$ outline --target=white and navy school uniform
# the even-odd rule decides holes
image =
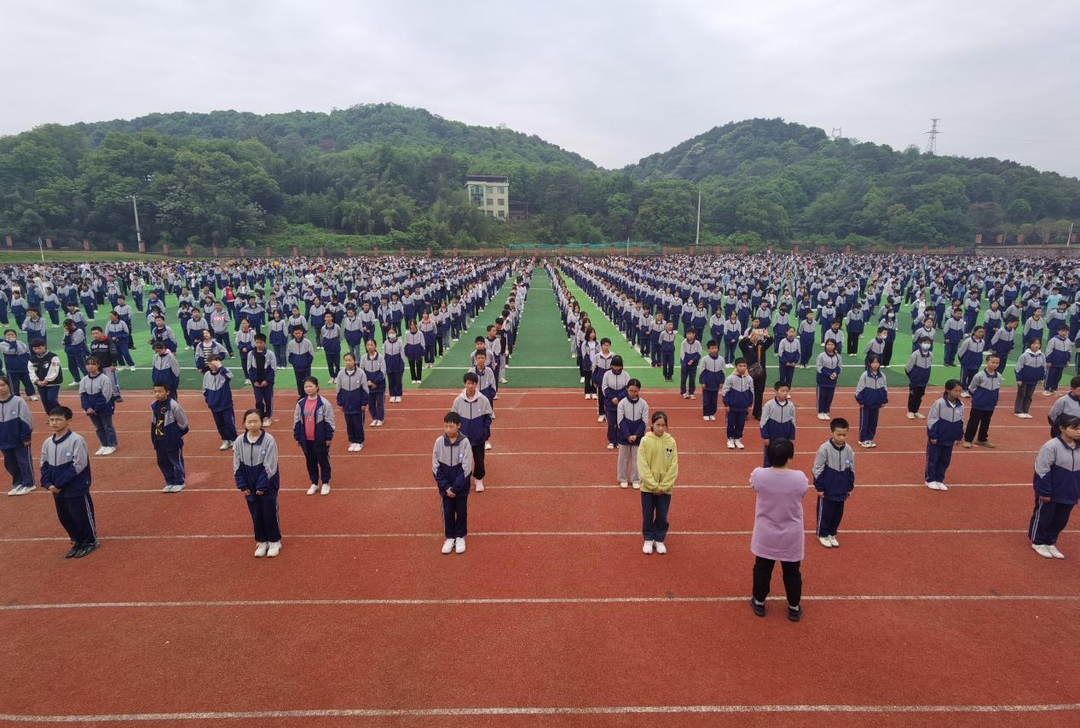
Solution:
[[[763,440],[771,441],[780,438],[787,439],[794,442],[796,433],[796,409],[794,403],[789,399],[781,403],[775,397],[764,403],[760,424],[760,434]],[[766,444],[763,467],[769,467]]]
[[[289,342],[286,348],[287,361],[294,371],[298,396],[305,396],[304,387],[304,379],[311,375],[311,369],[314,359],[314,348],[310,340],[306,338],[297,339],[293,338]]]
[[[946,471],[950,464],[954,445],[963,438],[964,406],[961,400],[953,402],[945,395],[933,402],[927,418],[928,441],[927,446],[927,459],[925,473],[925,483],[944,484]]]
[[[445,435],[440,435],[434,442],[432,458],[432,467],[433,475],[441,496],[445,535],[446,539],[465,538],[467,534],[467,504],[473,470],[473,448],[467,437],[459,433],[458,437],[452,441]],[[447,491],[453,491],[454,497],[447,497]]]
[[[1047,419],[1051,429],[1051,438],[1056,437],[1060,434],[1060,430],[1057,425],[1058,419],[1063,416],[1075,416],[1080,417],[1080,399],[1076,398],[1071,391],[1064,396],[1060,398],[1053,404],[1048,413]]]
[[[944,351],[944,365],[948,367],[955,366],[955,358],[960,344],[965,334],[965,324],[963,319],[952,316],[945,323],[943,329]]]
[[[3,454],[5,468],[12,477],[12,488],[27,487],[34,488],[34,475],[32,467],[32,457],[29,445],[23,444],[30,442],[33,431],[33,423],[29,408],[26,403],[20,396],[13,394],[6,400],[0,401],[0,450]]]
[[[985,338],[977,340],[968,335],[959,345],[958,353],[961,370],[961,383],[963,390],[968,393],[971,380],[982,365],[983,355],[986,345]]]
[[[715,356],[707,355],[701,361],[701,371],[699,378],[702,388],[702,410],[703,416],[714,420],[718,409],[719,393],[725,379],[725,360],[719,354]]]
[[[478,379],[478,390],[482,395],[488,399],[493,410],[495,399],[497,392],[497,382],[494,370],[485,364],[484,370],[479,370],[475,362],[468,371],[477,375]]]
[[[905,366],[905,371],[909,380],[908,413],[915,413],[919,410],[930,376],[932,364],[932,354],[930,350],[924,352],[921,348],[913,352]]]
[[[166,348],[161,354],[155,352],[152,363],[152,384],[160,384],[166,387],[169,393],[169,397],[175,399],[180,379],[180,365],[174,354]]]
[[[814,487],[821,495],[818,500],[817,517],[817,537],[836,536],[843,515],[845,503],[854,487],[855,478],[854,467],[854,451],[848,444],[838,448],[830,438],[817,451],[812,469]]]
[[[604,399],[602,390],[600,391],[605,374],[610,370],[611,366],[610,362],[615,355],[610,352],[605,355],[601,350],[594,352],[592,359],[592,370],[591,375],[594,388],[594,393],[600,394],[597,398],[598,416],[604,416],[606,412]]]
[[[1015,344],[1016,333],[1015,329],[1011,329],[1007,326],[1001,326],[993,335],[990,340],[990,345],[992,349],[1000,358],[999,371],[1003,371],[1007,365],[1008,361],[1008,356],[1013,349]]]
[[[642,396],[632,400],[627,396],[620,400],[616,411],[618,455],[617,470],[617,479],[619,483],[626,483],[628,479],[639,487],[640,480],[637,462],[638,447],[648,428],[649,406]],[[633,442],[628,439],[632,436],[636,436]]]
[[[977,434],[979,442],[987,442],[990,422],[998,402],[1002,379],[1001,375],[997,371],[992,375],[984,369],[974,375],[969,385],[969,391],[971,395],[971,410],[965,432],[965,442],[972,442]]]
[[[53,494],[57,516],[74,546],[86,546],[97,542],[94,508],[90,493],[92,479],[86,442],[81,436],[69,430],[65,435],[59,438],[50,435],[42,444],[40,462],[42,488],[57,487],[59,492]]]
[[[350,444],[361,445],[365,442],[364,427],[364,411],[369,402],[368,389],[368,379],[363,369],[358,365],[355,370],[343,369],[338,372],[336,379],[336,399],[343,412]]]
[[[1033,485],[1035,493],[1035,504],[1029,527],[1029,537],[1034,545],[1055,545],[1060,534],[1067,524],[1072,510],[1080,497],[1080,453],[1077,446],[1070,447],[1058,436],[1044,444],[1036,457]],[[1049,502],[1040,502],[1039,497],[1049,497]]]
[[[248,354],[246,364],[246,378],[252,383],[255,402],[255,408],[261,412],[264,419],[273,418],[273,395],[278,361],[274,352],[269,350],[259,351],[255,349]],[[266,387],[254,386],[264,382],[266,383]]]
[[[163,476],[166,486],[181,489],[186,485],[186,469],[183,456],[183,439],[189,430],[189,421],[186,413],[176,400],[167,399],[163,402],[155,401],[151,403],[151,438],[155,451],[158,466]]]
[[[694,395],[696,387],[696,374],[698,365],[701,359],[701,343],[696,339],[692,344],[684,339],[680,347],[680,394]],[[667,366],[664,373],[668,371]]]
[[[491,435],[491,423],[494,415],[490,399],[478,390],[473,398],[469,399],[463,390],[455,399],[450,409],[461,417],[460,435],[465,437],[471,448],[473,464],[472,476],[481,481],[486,476],[485,455],[486,444]],[[486,368],[487,372],[493,374],[492,370]]]
[[[1016,363],[1015,368],[1017,387],[1017,394],[1014,406],[1014,413],[1029,413],[1033,394],[1039,382],[1043,381],[1046,375],[1046,355],[1041,351],[1035,352],[1028,348],[1021,354]]]
[[[95,428],[97,435],[102,447],[118,447],[117,435],[113,423],[113,417],[115,410],[115,390],[111,378],[100,371],[97,375],[88,375],[79,382],[80,407],[84,411],[93,410],[94,414],[88,415]]]
[[[789,339],[786,334],[777,342],[777,350],[779,374],[778,380],[790,388],[792,383],[795,368],[801,361],[802,357],[800,340],[794,336]]]
[[[257,331],[249,326],[247,330],[240,329],[235,334],[235,341],[239,356],[239,361],[243,364],[247,359],[248,354],[254,349],[254,338]]]
[[[831,410],[831,406],[835,393],[837,382],[842,369],[842,358],[838,349],[831,355],[826,352],[819,353],[816,362],[817,408],[819,414],[828,414]]]
[[[1044,392],[1056,392],[1064,371],[1072,359],[1073,344],[1067,336],[1063,338],[1056,334],[1048,339],[1045,352],[1047,367],[1047,373],[1044,385]]]
[[[401,397],[403,393],[403,377],[405,365],[405,349],[400,335],[393,340],[387,339],[383,345],[383,353],[387,383],[388,395],[392,397]]]
[[[250,494],[244,496],[252,519],[255,541],[259,543],[274,543],[282,541],[278,515],[278,496],[280,484],[278,465],[279,454],[276,441],[270,433],[263,431],[253,442],[247,432],[240,435],[233,443],[233,467],[236,487],[241,491],[249,490]]]
[[[741,375],[734,373],[724,380],[722,388],[722,401],[727,409],[726,418],[726,431],[728,440],[741,440],[749,410],[753,405],[755,396],[753,379],[749,374]]]
[[[602,378],[601,390],[607,423],[607,435],[608,443],[614,446],[617,442],[617,417],[618,403],[627,397],[627,388],[630,378],[629,374],[624,369],[617,374],[612,370],[607,370]],[[618,401],[613,404],[613,399]]]
[[[298,400],[294,410],[293,436],[300,446],[305,457],[305,461],[310,483],[326,485],[330,483],[332,473],[329,454],[336,423],[333,408],[325,397],[318,395],[313,399],[305,395]],[[308,422],[312,424],[312,438],[307,437]]]
[[[67,356],[69,371],[77,384],[82,377],[88,375],[85,366],[85,357],[88,352],[84,331],[75,327],[71,332],[66,332],[63,341],[64,350]]]
[[[387,374],[386,359],[377,352],[373,356],[366,354],[362,357],[359,363],[368,381],[368,406],[373,423],[382,421],[384,414],[384,401],[386,390]]]
[[[876,373],[866,369],[861,375],[856,388],[855,398],[860,407],[859,443],[873,443],[878,425],[880,410],[888,401],[887,383],[884,375],[880,370]]]
[[[203,389],[204,399],[211,413],[220,438],[224,442],[232,443],[237,437],[231,385],[232,375],[225,366],[220,366],[216,372],[210,368],[203,374]]]
[[[816,331],[814,321],[803,318],[800,322],[798,328],[798,334],[800,345],[800,365],[804,367],[808,365],[814,348]]]

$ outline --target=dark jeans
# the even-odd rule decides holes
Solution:
[[[988,438],[988,431],[993,414],[993,410],[982,410],[972,409],[966,426],[964,438],[966,442],[973,442],[977,438],[979,442],[986,442]]]
[[[118,444],[117,434],[113,423],[113,415],[90,415],[89,417],[95,428],[96,433],[102,447],[116,447]]]
[[[759,602],[765,602],[770,590],[770,583],[775,561],[756,556],[753,571],[753,598]],[[798,607],[801,599],[802,580],[799,561],[789,562],[781,562],[783,581],[785,587],[788,604],[792,607]]]
[[[654,493],[642,491],[641,498],[643,517],[643,536],[646,541],[664,542],[669,525],[667,518],[672,494]]]

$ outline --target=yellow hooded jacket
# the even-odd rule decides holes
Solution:
[[[678,459],[675,439],[668,432],[658,438],[651,430],[642,438],[638,451],[638,469],[641,480],[641,492],[671,494],[678,472]]]

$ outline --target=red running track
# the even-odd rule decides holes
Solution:
[[[723,450],[723,422],[701,422],[699,402],[646,392],[651,406],[669,411],[681,458],[667,557],[641,555],[638,494],[614,486],[614,463],[592,403],[571,392],[509,391],[498,400],[486,493],[471,496],[469,552],[441,557],[441,526],[428,455],[453,392],[408,393],[359,454],[347,453],[341,436],[334,445],[335,489],[329,498],[303,496],[305,475],[286,425],[292,398],[279,396],[275,432],[283,450],[282,555],[274,561],[251,559],[250,521],[230,479],[231,453],[218,453],[211,419],[196,394],[181,394],[193,422],[186,449],[190,479],[185,493],[164,496],[146,435],[148,398],[128,394],[117,418],[122,447],[113,458],[92,458],[102,550],[79,563],[60,558],[66,544],[44,493],[1,502],[2,603],[3,674],[35,676],[0,684],[0,723],[48,716],[82,724],[232,725],[602,725],[1063,726],[1079,721],[1080,592],[1073,531],[1061,539],[1069,560],[1047,562],[1032,554],[1025,538],[1034,452],[1048,436],[1044,415],[1052,400],[1039,398],[1030,421],[1015,420],[1004,402],[990,431],[1000,450],[956,451],[946,494],[921,487],[925,424],[903,418],[900,390],[883,416],[878,450],[857,450],[857,485],[841,530],[842,548],[826,552],[807,536],[805,619],[790,625],[776,601],[767,620],[753,618],[747,604],[754,497],[744,484],[760,460],[760,441],[748,426],[746,452]],[[813,418],[813,393],[799,392],[798,466],[808,468],[828,425]],[[840,391],[833,414],[854,417],[849,392]],[[37,411],[35,449],[48,428]],[[813,528],[813,498],[807,497],[806,525]],[[81,415],[75,429],[94,439]]]

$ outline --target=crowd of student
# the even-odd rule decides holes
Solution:
[[[0,271],[0,323],[16,318],[0,345],[6,376],[0,380],[0,449],[14,484],[9,496],[34,490],[30,448],[32,421],[19,385],[43,404],[54,434],[41,446],[41,485],[56,494],[57,514],[72,539],[71,557],[82,557],[97,547],[87,445],[70,427],[72,411],[58,402],[63,376],[60,357],[48,349],[48,327],[63,326],[68,368],[101,444],[95,455],[108,456],[120,446],[111,420],[121,399],[119,369],[133,364],[130,295],[150,326],[154,395],[150,436],[168,494],[185,488],[183,445],[188,416],[177,400],[182,340],[203,378],[203,395],[225,450],[232,450],[236,484],[248,500],[259,557],[279,554],[277,445],[270,432],[277,371],[292,368],[298,397],[293,413],[293,435],[305,457],[312,495],[330,493],[330,449],[340,409],[353,453],[363,448],[365,410],[377,428],[385,416],[384,400],[401,402],[405,361],[414,384],[467,328],[509,276],[517,276],[516,286],[485,336],[477,337],[462,392],[455,398],[433,450],[432,469],[444,507],[444,553],[465,551],[468,492],[482,490],[498,386],[503,384],[529,282],[529,270],[503,261],[405,261],[385,258],[357,265],[298,260],[236,265],[9,267]],[[831,436],[816,452],[811,481],[819,493],[816,535],[821,546],[835,549],[845,501],[854,486],[854,452],[847,442],[849,423],[830,414],[844,356],[858,359],[866,323],[877,317],[876,335],[864,347],[855,399],[860,408],[858,443],[874,449],[879,413],[889,402],[885,368],[891,366],[900,308],[911,307],[913,350],[902,367],[908,379],[907,416],[927,423],[926,486],[943,491],[954,445],[993,447],[988,433],[1007,363],[1021,329],[1014,414],[1028,420],[1033,394],[1041,382],[1045,396],[1054,394],[1074,354],[1080,319],[1078,270],[1066,262],[994,260],[964,267],[949,258],[759,257],[563,260],[546,268],[564,316],[571,356],[579,367],[585,398],[597,402],[597,420],[606,424],[607,448],[617,451],[616,482],[642,491],[644,553],[666,553],[667,515],[678,466],[666,413],[652,412],[610,339],[598,337],[562,277],[569,276],[621,331],[631,348],[671,381],[678,360],[681,397],[694,400],[701,386],[703,421],[715,421],[721,404],[725,409],[726,447],[741,450],[748,418],[756,419],[763,444],[763,466],[750,481],[758,492],[754,608],[761,615],[774,562],[782,561],[792,620],[799,617],[801,514],[798,508],[798,547],[791,528],[776,529],[778,512],[793,520],[791,500],[809,487],[805,474],[787,470],[796,437],[796,415],[789,396],[795,368],[815,367],[817,417],[830,423]],[[1080,377],[1072,378],[1069,392],[1050,409],[1051,440],[1042,447],[1035,463],[1035,502],[1029,532],[1035,551],[1046,558],[1065,558],[1055,545],[1080,491],[1080,466],[1072,462],[1080,429]],[[940,323],[944,367],[961,367],[925,415],[921,413]],[[254,399],[237,434],[229,360],[233,355]],[[311,373],[318,349],[323,351],[336,395],[332,405]],[[777,358],[773,397],[765,399],[769,351]],[[107,325],[87,327],[107,299]],[[171,294],[178,304],[171,315],[165,303]],[[965,428],[965,399],[972,401]],[[181,336],[167,323],[174,316]]]
[[[48,325],[39,326],[39,303],[51,313],[53,298],[70,308],[64,324],[69,369],[79,392],[79,408],[91,419],[101,446],[94,454],[108,457],[120,447],[112,418],[122,399],[117,369],[130,362],[132,312],[126,301],[127,287],[150,325],[153,391],[150,437],[168,494],[185,488],[184,439],[188,431],[188,414],[177,399],[181,373],[178,339],[167,322],[166,294],[178,296],[177,322],[202,378],[202,395],[221,440],[220,450],[233,450],[236,485],[247,497],[257,542],[256,556],[277,556],[281,545],[277,522],[277,443],[265,429],[272,425],[275,378],[280,368],[293,368],[299,398],[292,414],[293,436],[303,453],[311,484],[306,494],[330,494],[330,447],[337,426],[334,406],[321,394],[319,379],[311,375],[314,353],[308,322],[324,322],[315,332],[317,348],[323,350],[352,453],[363,450],[365,411],[377,428],[385,417],[384,396],[401,403],[404,362],[411,362],[413,382],[468,328],[510,276],[520,274],[502,310],[475,344],[462,395],[453,403],[472,442],[470,471],[477,491],[483,491],[484,458],[498,385],[503,383],[532,269],[504,261],[411,261],[383,259],[357,265],[305,261],[165,268],[125,264],[114,267],[10,267],[0,270],[0,304],[0,323],[11,314],[30,341],[21,342],[15,329],[7,329],[2,353],[7,374],[0,377],[0,450],[14,482],[8,496],[26,495],[35,489],[31,449],[33,420],[18,387],[24,385],[31,401],[41,400],[54,434],[42,445],[40,485],[54,493],[58,516],[72,540],[69,558],[81,558],[97,548],[88,448],[84,439],[69,429],[73,411],[59,402],[63,377],[59,356],[47,350]],[[238,435],[234,413],[233,374],[225,361],[235,355],[246,386],[251,386],[255,406],[245,412]],[[113,305],[106,327],[93,326],[89,351],[82,335],[105,298]],[[448,520],[447,532],[458,531],[458,551],[464,550],[464,496],[460,526]],[[279,333],[289,338],[283,358],[278,359]],[[200,290],[202,303],[193,309],[190,290]],[[276,325],[290,305],[293,312],[284,328]],[[323,313],[317,310],[327,297],[334,309]],[[401,329],[408,329],[404,345],[396,337]],[[377,314],[368,315],[372,303],[381,301]],[[71,297],[79,290],[88,292],[83,301]],[[341,367],[342,337],[348,348]],[[224,301],[216,292],[224,284]]]

